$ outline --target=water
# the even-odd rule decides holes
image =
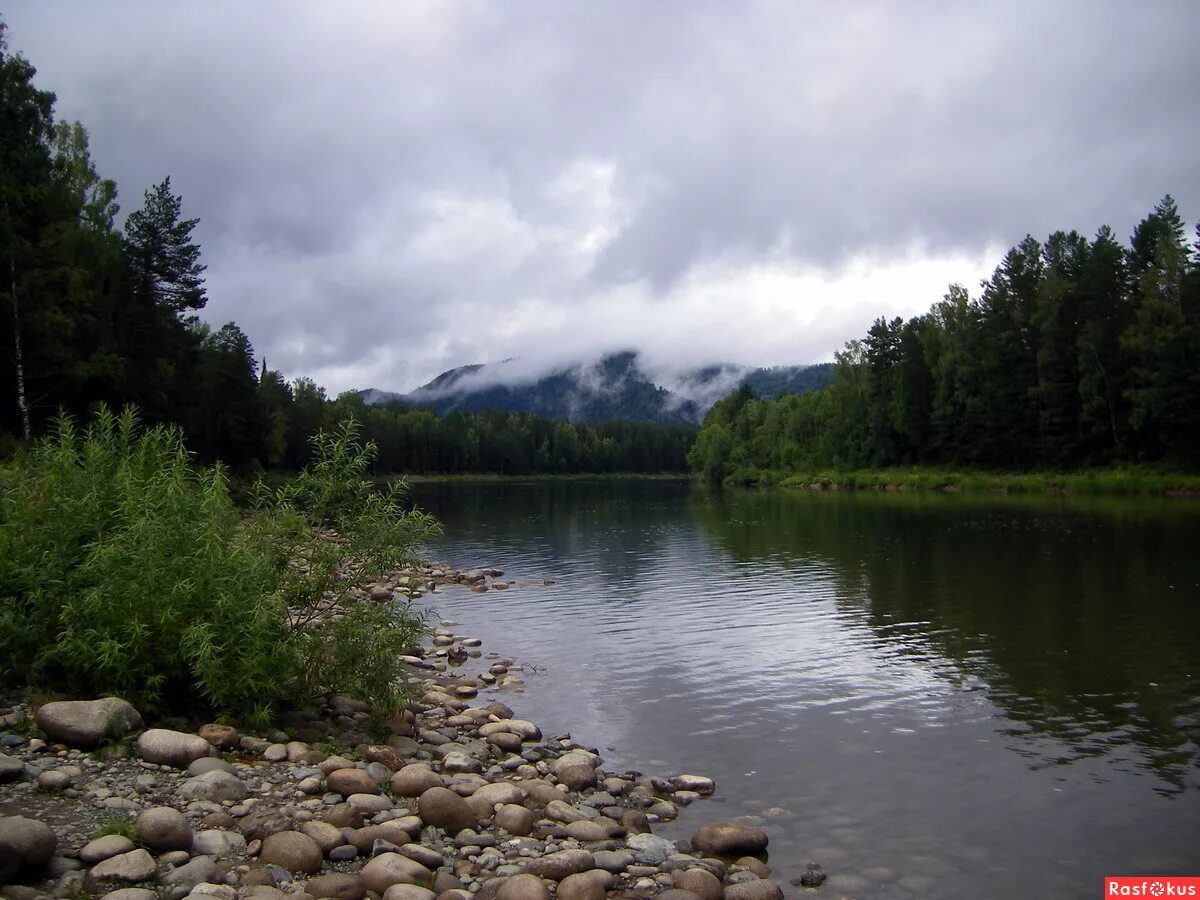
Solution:
[[[1200,874],[1200,504],[1191,501],[1059,500],[973,496],[724,492],[665,482],[418,485],[415,499],[442,519],[447,533],[428,552],[455,566],[495,565],[522,586],[481,595],[454,589],[433,597],[434,608],[493,649],[535,666],[525,693],[504,697],[518,713],[601,749],[609,770],[704,773],[718,779],[718,796],[685,809],[681,822],[655,831],[682,838],[705,821],[760,815],[770,834],[772,876],[785,883],[815,860],[831,875],[817,897],[1096,897],[1106,874]]]

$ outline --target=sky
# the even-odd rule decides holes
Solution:
[[[209,298],[203,317],[216,325],[235,319],[273,369],[313,378],[332,392],[365,387],[407,391],[454,366],[519,357],[528,371],[629,347],[664,370],[717,362],[770,366],[824,361],[878,318],[921,314],[956,281],[976,292],[1006,250],[1026,235],[1075,228],[1090,236],[1103,223],[1125,236],[1165,193],[1173,194],[1189,224],[1200,218],[1200,4],[1192,0],[802,2],[479,0],[389,3],[11,0],[0,8],[11,46],[38,67],[37,85],[57,93],[56,116],[86,125],[97,169],[117,181],[125,213],[141,206],[143,191],[169,175],[204,251]]]

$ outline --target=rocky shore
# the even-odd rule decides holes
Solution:
[[[279,731],[249,736],[228,725],[154,719],[119,698],[44,703],[35,708],[14,698],[0,704],[0,897],[13,899],[103,897],[119,900],[320,898],[406,900],[589,900],[661,896],[668,900],[779,900],[784,894],[765,863],[768,835],[759,827],[734,821],[704,825],[678,844],[652,833],[655,823],[679,817],[682,808],[716,792],[714,781],[701,775],[609,772],[597,752],[564,734],[548,736],[498,698],[523,686],[520,662],[484,651],[480,641],[454,632],[457,623],[444,620],[409,662],[419,697],[383,725],[362,702],[340,695],[282,718]],[[477,591],[508,588],[499,570],[457,571],[429,564],[361,589],[380,603],[400,594],[413,598],[454,583]],[[805,877],[806,886],[818,886],[824,875],[814,866]]]

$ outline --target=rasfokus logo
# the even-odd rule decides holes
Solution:
[[[1153,898],[1200,897],[1200,877],[1158,876],[1110,876],[1105,878],[1104,897],[1138,897]]]

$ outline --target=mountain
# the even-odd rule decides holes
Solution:
[[[462,366],[443,373],[407,395],[370,388],[359,393],[369,405],[395,404],[429,407],[443,415],[458,410],[479,412],[488,409],[535,413],[551,418],[591,424],[608,421],[653,421],[668,424],[698,425],[710,406],[745,382],[766,398],[787,392],[801,393],[822,386],[832,375],[831,364],[755,368],[722,363],[679,372],[649,373],[640,364],[637,352],[628,351],[606,355],[595,361],[568,365],[537,376],[523,372],[517,360]]]

